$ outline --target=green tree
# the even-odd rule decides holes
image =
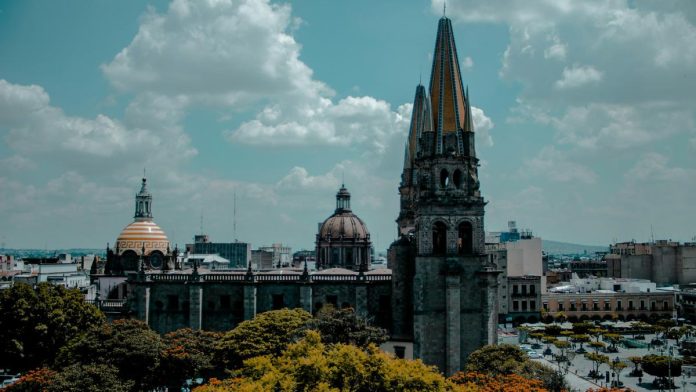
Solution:
[[[40,368],[38,369],[32,370],[22,375],[18,381],[2,389],[3,392],[28,392],[45,391],[49,388],[58,373],[48,368]]]
[[[587,334],[591,329],[595,328],[594,324],[587,322],[580,322],[578,323],[573,323],[572,326],[573,333],[577,335],[582,334]]]
[[[46,283],[42,283],[33,288],[25,283],[16,283],[11,288],[0,291],[0,363],[0,367],[14,371],[24,371],[52,364],[60,348],[83,331],[94,325],[100,325],[104,320],[103,314],[94,306],[85,302],[84,295],[80,291]]]
[[[61,351],[57,360],[58,367],[66,367],[70,365],[81,365],[85,366],[95,364],[110,365],[118,369],[120,379],[132,381],[134,390],[146,390],[157,386],[157,370],[160,363],[161,353],[164,346],[159,335],[153,331],[143,322],[135,320],[117,320],[112,323],[106,323],[91,328],[85,333],[71,341]]]
[[[455,391],[455,385],[446,379],[435,369],[417,361],[397,359],[383,352],[373,345],[365,349],[350,345],[341,344],[323,345],[319,332],[309,330],[297,343],[290,343],[280,356],[266,355],[247,359],[239,370],[235,372],[235,378],[222,381],[212,380],[206,385],[196,388],[194,392],[255,391],[276,391],[280,392],[309,391],[374,391],[389,392],[403,391],[422,392]]]
[[[113,366],[102,364],[94,364],[90,365],[71,365],[61,370],[55,377],[47,388],[47,392],[100,392],[104,391],[115,392],[127,392],[132,390],[134,383],[130,380],[122,380],[119,376],[119,371]]]
[[[370,344],[380,344],[386,341],[388,337],[386,330],[370,325],[367,319],[359,315],[352,309],[337,309],[332,306],[324,306],[315,316],[315,317],[307,322],[306,328],[318,331],[321,335],[323,342],[330,344],[339,343],[350,344],[362,347],[366,347]]]
[[[616,346],[622,340],[622,336],[620,334],[612,333],[608,333],[604,334],[604,340],[606,340],[610,345],[609,350],[612,352],[617,352],[618,350]]]
[[[186,380],[200,378],[207,379],[215,375],[221,374],[221,369],[216,368],[215,351],[217,343],[222,337],[223,333],[198,330],[186,328],[167,333],[163,338],[163,348],[158,369],[160,385],[165,386],[170,390],[180,390]]]
[[[635,368],[631,371],[630,375],[636,377],[640,375],[639,365],[640,365],[642,361],[642,357],[638,356],[631,356],[627,358],[629,361],[633,363],[634,367]]]
[[[217,346],[220,360],[223,366],[228,369],[234,369],[240,367],[245,359],[266,355],[279,356],[290,342],[294,341],[300,332],[311,318],[309,313],[301,309],[283,309],[257,314],[254,319],[244,321],[235,328],[224,335]]]
[[[665,379],[670,373],[670,367],[672,377],[677,377],[681,375],[681,371],[682,361],[675,358],[670,358],[667,356],[662,356],[651,354],[643,357],[642,360],[642,367],[645,372],[653,376]]]
[[[599,369],[602,364],[608,364],[609,360],[608,356],[596,353],[588,353],[584,356],[593,363],[593,369],[591,373],[590,372],[590,377],[595,378],[600,378]]]
[[[620,384],[620,375],[621,373],[628,365],[623,362],[619,360],[616,360],[609,362],[609,366],[612,372],[616,374],[617,388]]]
[[[593,341],[588,344],[588,345],[594,349],[597,354],[600,350],[605,348],[606,346],[605,342]]]
[[[503,376],[516,374],[528,379],[536,379],[541,380],[545,388],[551,391],[559,391],[567,389],[564,379],[556,370],[535,361],[531,361],[527,355],[515,345],[503,344],[498,345],[487,345],[475,351],[468,357],[465,372],[475,374],[484,374],[491,377]]]
[[[590,336],[585,334],[574,334],[576,335],[571,335],[571,341],[575,343],[579,343],[580,346],[578,350],[580,353],[584,352],[583,344],[589,342],[590,340]]]
[[[550,336],[556,337],[559,336],[562,330],[561,325],[551,324],[545,327],[545,332],[544,330],[545,335]]]

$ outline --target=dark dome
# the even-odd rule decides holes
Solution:
[[[351,212],[339,212],[341,213],[336,213],[324,221],[319,231],[320,238],[328,238],[326,237],[337,238],[342,237],[345,239],[369,239],[369,232],[366,226],[362,220]]]

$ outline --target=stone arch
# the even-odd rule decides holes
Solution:
[[[469,255],[473,254],[473,226],[471,222],[466,220],[461,222],[458,226],[457,249],[457,253],[461,255]]]
[[[578,322],[578,317],[574,315],[573,316],[569,316],[567,320],[568,322],[573,323],[574,323]]]
[[[632,321],[636,320],[636,316],[634,314],[630,314],[626,316],[626,321]]]
[[[445,255],[447,251],[447,225],[441,221],[435,221],[432,226],[432,233],[433,255]]]
[[[440,187],[444,189],[448,187],[449,183],[449,174],[448,170],[443,168],[440,172]]]
[[[593,315],[592,317],[591,315],[591,320],[596,321],[601,321],[601,319],[602,319],[600,315]],[[609,317],[611,317],[610,315]]]
[[[462,172],[460,169],[456,169],[453,174],[452,177],[453,183],[456,188],[459,189],[462,187]]]
[[[528,317],[527,320],[528,323],[537,323],[539,321],[537,317],[533,315],[532,315]]]
[[[612,315],[604,315],[602,319],[606,321],[610,321],[614,319],[613,318]]]
[[[138,266],[139,256],[134,250],[130,249],[123,252],[120,257],[122,262],[121,264],[124,270],[137,270]]]
[[[513,325],[520,325],[526,322],[526,320],[524,316],[516,316],[513,321]]]
[[[583,315],[579,317],[580,321],[587,321],[589,320],[589,316],[585,315]]]

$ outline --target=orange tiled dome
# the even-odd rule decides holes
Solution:
[[[167,254],[167,249],[169,246],[168,238],[162,229],[152,221],[135,221],[124,228],[117,239],[118,253],[121,254],[128,250],[132,250],[139,254],[144,244],[145,249],[145,255],[149,255],[153,251],[158,250],[164,254]]]

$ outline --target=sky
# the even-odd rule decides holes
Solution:
[[[132,1],[80,0],[64,1],[2,0],[0,10],[0,248],[105,247],[133,219],[135,194],[146,169],[155,220],[175,243],[183,245],[203,230],[216,242],[247,241],[255,247],[282,241],[296,249],[313,247],[317,225],[333,213],[336,192],[343,181],[352,194],[352,210],[366,222],[378,251],[385,250],[396,237],[397,193],[412,102],[419,79],[427,86],[438,19],[443,15],[443,1],[316,1],[214,0]],[[486,230],[501,231],[510,219],[544,239],[596,245],[620,241],[660,239],[691,241],[696,235],[696,3],[690,1],[448,0],[445,14],[452,19],[463,77],[473,104],[482,193],[486,201]]]

